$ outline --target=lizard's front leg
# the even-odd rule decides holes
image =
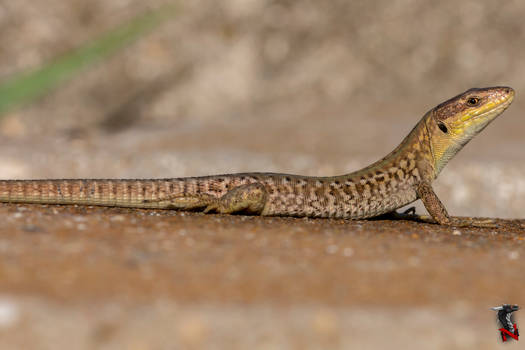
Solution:
[[[434,220],[443,225],[462,227],[466,226],[489,227],[498,227],[494,220],[489,219],[483,220],[467,217],[463,218],[457,217],[450,217],[446,209],[433,190],[429,182],[421,182],[416,189],[417,194],[422,201],[425,207]],[[420,218],[426,221],[429,218],[421,215]]]

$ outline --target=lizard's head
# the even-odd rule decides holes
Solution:
[[[506,109],[511,103],[514,97],[515,93],[513,89],[509,87],[492,87],[488,88],[473,88],[435,107],[427,114],[426,123],[430,136],[430,144],[435,162],[434,167],[436,176],[453,156],[476,135],[483,130],[486,126]]]

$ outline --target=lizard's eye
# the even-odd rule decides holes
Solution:
[[[440,130],[444,133],[448,133],[448,130],[445,124],[440,122],[439,124],[438,122],[438,126]]]
[[[480,99],[476,97],[472,97],[467,100],[467,104],[470,106],[475,106],[479,104],[480,100]]]

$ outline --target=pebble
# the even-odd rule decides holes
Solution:
[[[338,250],[338,246],[336,245],[330,245],[326,247],[326,253],[331,254],[335,254]]]
[[[86,222],[87,220],[87,218],[83,216],[77,216],[73,217],[73,220],[76,222]]]
[[[115,215],[110,218],[110,220],[113,222],[124,222],[126,218],[125,217],[124,215]]]
[[[42,227],[32,224],[27,224],[29,225],[24,225],[21,229],[26,232],[35,233],[43,232],[44,231],[42,228]]]
[[[354,249],[350,247],[345,247],[343,251],[343,255],[346,257],[350,257],[354,255]]]
[[[2,300],[0,298],[0,329],[7,328],[13,325],[19,320],[20,314],[19,308],[17,304],[11,301],[6,299]]]

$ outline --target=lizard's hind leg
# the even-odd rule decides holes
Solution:
[[[155,202],[158,208],[163,208],[185,210],[202,210],[206,213],[213,211],[224,214],[228,214],[241,212],[245,212],[251,214],[261,214],[265,206],[268,196],[265,188],[260,182],[238,186],[230,190],[221,197],[216,197],[208,194],[204,194],[169,196],[159,200],[144,200],[144,203],[150,203]]]
[[[242,212],[261,215],[267,202],[268,194],[263,184],[257,183],[253,183],[251,184],[242,185],[232,189],[217,200],[209,204],[204,211],[206,213],[213,210],[223,214],[229,214]]]
[[[203,209],[211,205],[219,200],[218,198],[207,194],[200,194],[198,195],[176,196],[169,196],[165,198],[152,200],[144,200],[144,203],[156,203],[159,208],[173,209],[184,210],[194,210]]]

